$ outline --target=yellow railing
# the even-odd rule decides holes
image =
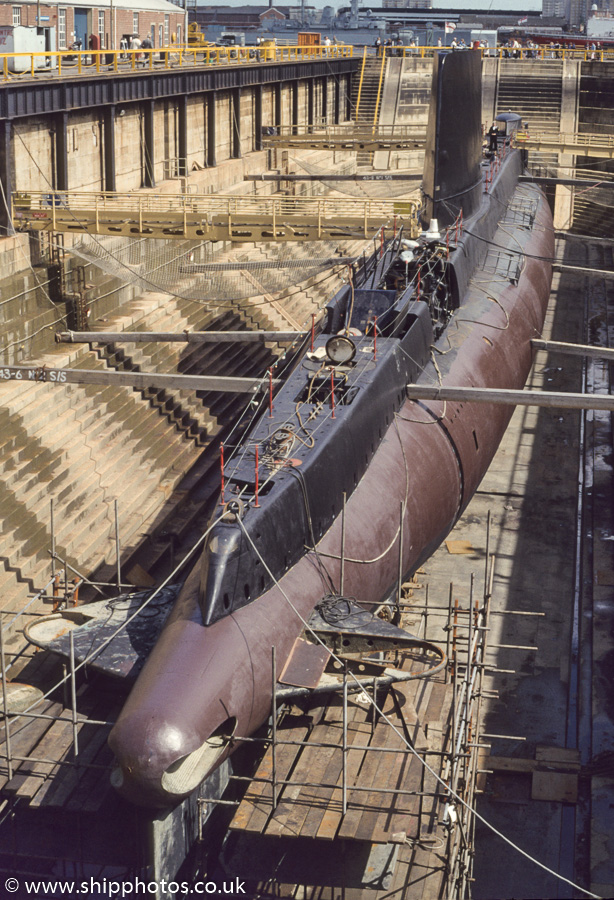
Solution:
[[[592,51],[587,48],[550,48],[543,45],[532,49],[524,47],[516,51],[512,48],[499,47],[495,48],[479,48],[483,58],[536,59],[542,60],[559,59],[580,59],[584,61],[609,61],[614,60],[614,49],[598,50]],[[377,51],[372,51],[378,55],[411,57],[418,58],[432,57],[436,51],[449,51],[453,49],[449,46],[434,47],[422,46],[412,47],[402,46],[382,47]],[[456,52],[465,52],[457,48]]]
[[[358,120],[359,114],[361,96],[365,70],[367,57],[367,48],[365,45],[363,52],[363,56],[359,82],[357,100],[355,112],[355,119]]]
[[[517,132],[514,137],[514,143],[518,146],[536,149],[552,149],[558,152],[586,156],[591,156],[614,159],[614,136],[604,134],[582,133],[561,133]]]
[[[38,77],[58,77],[70,75],[95,75],[130,71],[157,70],[188,66],[254,64],[270,61],[295,61],[319,59],[349,58],[353,56],[353,46],[342,44],[327,46],[238,47],[172,47],[160,49],[75,51],[39,52],[0,54],[3,81],[25,76]]]
[[[78,75],[100,75],[134,71],[170,69],[179,67],[222,66],[241,64],[255,64],[272,61],[295,61],[354,57],[355,47],[347,44],[335,44],[328,46],[309,45],[303,46],[206,47],[174,46],[160,49],[75,51],[70,50],[0,54],[0,64],[3,82],[22,77],[56,77]],[[518,50],[499,47],[481,49],[482,58],[536,59],[545,60],[574,59],[599,62],[614,60],[614,49],[600,50],[538,47],[533,49],[522,48]],[[447,50],[451,47],[417,47],[395,46],[379,48],[378,55],[383,57],[396,56],[422,58],[432,57],[436,51]],[[376,51],[364,46],[363,58]]]

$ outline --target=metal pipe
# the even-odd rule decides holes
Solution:
[[[451,633],[452,625],[452,616],[453,594],[453,582],[450,582],[448,604],[447,614],[446,643],[446,655],[449,660],[450,654]],[[449,683],[449,670],[447,667],[446,672],[446,684]]]
[[[72,723],[73,741],[73,748],[74,756],[78,757],[78,721],[77,716],[76,683],[74,644],[74,630],[69,630],[69,650],[70,672],[71,698]]]
[[[347,663],[344,670],[343,693],[343,711],[342,734],[342,815],[345,816],[347,809],[347,726],[348,712],[347,708],[348,696],[347,671]]]
[[[406,389],[407,397],[412,400],[457,401],[484,403],[500,403],[506,405],[547,407],[548,408],[599,410],[614,412],[614,395],[590,395],[568,392],[521,391],[501,389],[436,386],[409,384]]]
[[[96,585],[100,585],[104,583],[94,583],[88,579],[73,566],[67,563],[59,554],[55,553],[54,558],[61,562],[72,572],[76,574],[82,581],[91,586],[100,594],[104,597],[104,592]],[[124,585],[124,587],[128,587],[132,589],[134,585]],[[56,589],[54,584],[54,598],[56,595]],[[59,575],[56,575],[56,579],[58,579]]]
[[[8,713],[8,697],[5,658],[3,629],[0,627],[0,664],[2,684],[3,706],[5,726],[6,760],[7,758],[7,772],[9,780],[13,778],[13,765],[11,749],[11,740]]]
[[[118,593],[121,593],[121,555],[120,542],[119,521],[118,500],[115,499],[114,504],[115,526],[115,540],[116,562],[116,576]]]
[[[199,343],[254,342],[281,342],[292,341],[306,334],[302,331],[257,331],[245,331],[165,332],[79,332],[75,331],[59,332],[55,335],[56,343],[141,343],[164,342]],[[316,314],[311,314],[315,323]],[[343,260],[334,260],[340,264]]]
[[[343,492],[341,527],[341,546],[340,569],[340,593],[342,596],[344,591],[345,557],[345,548],[346,526],[346,506],[347,496],[346,492]]]
[[[271,650],[272,672],[272,744],[271,748],[272,752],[272,809],[275,810],[277,803],[277,781],[276,758],[277,724],[277,696],[276,687],[277,683],[276,664],[276,649],[274,645]]]
[[[56,543],[55,538],[54,515],[54,499],[50,498],[50,522],[51,544],[51,570],[52,578],[55,578],[55,561]]]

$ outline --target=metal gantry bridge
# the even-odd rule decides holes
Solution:
[[[394,228],[404,227],[405,233],[414,236],[418,229],[418,203],[414,200],[403,200],[303,197],[263,197],[184,194],[49,191],[15,193],[12,198],[12,219],[16,230],[51,231],[156,238],[246,242],[261,241],[303,241],[372,238],[387,224]]]
[[[551,151],[579,156],[585,156],[614,159],[614,136],[605,134],[581,133],[562,133],[557,134],[547,133],[525,133],[521,132],[516,135],[514,139],[517,146],[538,151]]]
[[[365,150],[369,151],[386,150],[403,150],[424,149],[426,138],[425,130],[414,125],[378,125],[368,126],[349,123],[349,124],[325,126],[301,125],[279,126],[265,130],[261,138],[263,147],[268,148],[351,150]]]

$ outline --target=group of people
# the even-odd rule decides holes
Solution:
[[[406,46],[412,50],[417,50],[418,45],[413,38],[407,45],[405,45],[401,38],[391,39],[393,38],[388,38],[383,41],[379,35],[378,35],[374,43],[375,48],[377,53],[379,53],[380,48],[384,47],[388,55],[393,54],[396,52],[394,48],[400,48]]]
[[[125,36],[120,39],[120,49],[125,56],[128,49],[133,50],[149,50],[153,49],[153,43],[150,37],[148,36],[141,40],[139,36],[134,33],[131,37]]]

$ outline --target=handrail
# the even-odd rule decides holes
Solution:
[[[103,233],[152,234],[180,239],[194,235],[210,239],[259,240],[258,234],[272,232],[275,240],[321,239],[332,232],[336,235],[340,228],[349,238],[358,233],[366,238],[385,221],[392,220],[398,225],[405,224],[410,232],[417,225],[418,205],[416,200],[346,198],[192,194],[167,194],[148,191],[123,193],[82,191],[33,191],[12,194],[12,216],[16,227],[58,231]]]
[[[367,54],[367,48],[365,45],[363,53],[363,57],[360,76],[355,114],[356,121],[358,121],[359,110],[360,106],[361,95],[363,83],[366,64]]]
[[[187,208],[192,213],[205,213],[257,214],[274,209],[280,214],[291,212],[308,212],[317,207],[325,214],[353,213],[367,209],[369,215],[384,215],[393,212],[400,198],[381,198],[374,199],[299,196],[262,195],[174,194],[153,191],[131,192],[79,191],[60,190],[34,191],[16,192],[11,196],[16,210],[87,209],[93,208],[130,211],[138,209],[149,212],[165,212],[182,211]],[[402,200],[403,203],[418,208],[416,201]]]
[[[373,129],[375,130],[377,123],[378,112],[384,75],[386,64],[386,50],[385,47],[381,55],[382,57],[382,62],[378,87],[378,90],[373,119]]]
[[[167,69],[186,66],[252,64],[274,61],[295,61],[319,59],[352,58],[354,50],[353,45],[338,44],[327,46],[233,47],[200,47],[176,45],[155,49],[83,50],[38,51],[0,54],[3,82],[27,75],[31,77],[73,75],[112,74],[143,69]]]
[[[322,59],[350,58],[354,56],[355,46],[350,44],[326,45],[230,47],[200,47],[187,45],[150,49],[33,51],[1,54],[1,84],[26,76],[34,78],[118,74],[129,71],[170,69],[179,67],[222,66]],[[558,48],[541,46],[533,48],[480,48],[482,58],[521,60],[559,61],[565,59],[599,62],[614,60],[614,49]],[[409,46],[381,47],[379,54],[384,62],[387,57],[396,56],[422,58],[430,58],[438,51],[453,52],[451,47]],[[363,73],[367,56],[376,52],[371,48],[363,44]]]

